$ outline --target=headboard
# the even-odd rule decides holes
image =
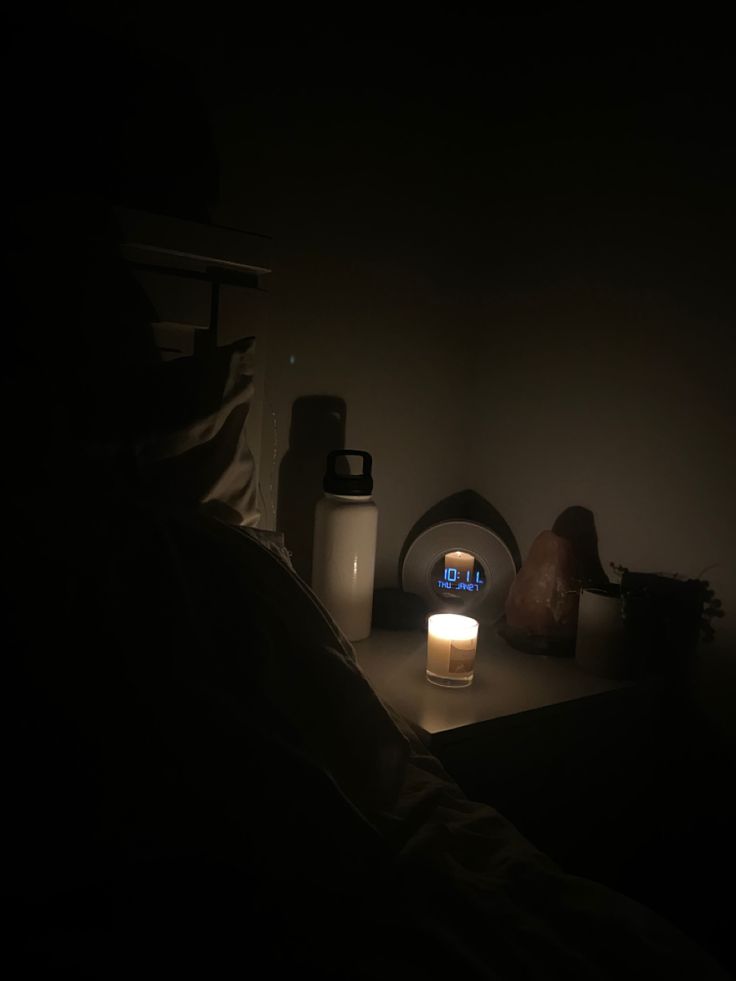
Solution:
[[[120,233],[121,252],[157,314],[157,319],[151,324],[159,351],[164,359],[196,356],[210,346],[226,344],[239,338],[255,336],[255,393],[246,424],[247,438],[255,461],[259,486],[262,492],[262,479],[270,464],[270,438],[264,439],[265,414],[264,410],[265,372],[267,349],[267,293],[262,283],[271,270],[268,261],[270,241],[267,237],[220,226],[199,223],[119,207],[115,213]],[[270,527],[268,507],[264,507],[261,525]]]

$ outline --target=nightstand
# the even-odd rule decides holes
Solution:
[[[491,627],[481,627],[473,685],[463,689],[441,689],[425,680],[426,633],[414,631],[375,631],[371,637],[354,645],[358,663],[379,696],[415,725],[428,746],[470,798],[490,803],[514,823],[534,843],[573,870],[588,874],[601,871],[595,864],[602,859],[615,865],[617,854],[630,846],[625,824],[667,740],[660,724],[659,686],[653,682],[619,682],[588,675],[572,659],[526,654],[511,648]],[[600,851],[602,837],[611,842],[603,857]]]
[[[592,676],[581,670],[573,659],[526,654],[514,650],[489,627],[480,627],[473,685],[467,688],[443,689],[429,684],[425,677],[427,639],[424,631],[374,631],[371,637],[354,645],[359,665],[378,694],[422,730],[430,747],[435,751],[471,737],[477,739],[482,732],[489,732],[500,724],[528,713],[551,708],[566,703],[608,694],[632,687],[631,682],[617,682]]]
[[[734,809],[730,799],[732,762],[692,710],[686,677],[652,678],[634,683],[610,681],[585,674],[572,659],[527,655],[510,648],[491,628],[481,626],[473,685],[464,689],[441,689],[425,682],[426,632],[378,631],[355,646],[358,663],[378,694],[417,726],[428,746],[470,798],[493,805],[533,843],[571,872],[601,881],[657,909],[720,956],[733,959],[731,907],[721,902],[715,879],[729,880],[736,868],[733,834]]]

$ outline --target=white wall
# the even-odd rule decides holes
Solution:
[[[568,505],[583,505],[595,513],[602,563],[616,562],[636,571],[672,573],[709,579],[728,615],[716,623],[716,644],[702,647],[695,680],[707,709],[736,737],[732,708],[736,682],[736,401],[733,378],[736,361],[736,335],[727,319],[717,314],[709,302],[685,303],[673,282],[674,296],[664,291],[581,285],[528,287],[521,295],[487,296],[478,332],[475,404],[483,407],[474,439],[472,485],[494,503],[516,533],[523,556],[534,538]]]
[[[398,554],[412,524],[434,502],[466,486],[468,433],[458,426],[463,389],[465,350],[447,342],[449,312],[441,294],[409,262],[398,268],[381,259],[352,259],[349,246],[341,256],[332,254],[328,230],[320,229],[323,241],[315,233],[318,217],[305,218],[303,235],[276,249],[269,345],[266,409],[276,411],[279,463],[287,447],[292,404],[299,396],[320,394],[341,396],[347,403],[346,445],[373,453],[375,498],[379,509],[379,535],[376,577],[377,585],[396,585]],[[355,252],[360,252],[360,229],[356,229]]]
[[[378,586],[398,585],[398,554],[413,523],[436,501],[467,486],[469,429],[463,420],[468,398],[468,361],[473,351],[458,340],[456,297],[442,276],[445,244],[437,237],[427,249],[425,230],[399,192],[386,193],[393,163],[377,186],[361,165],[362,153],[370,155],[370,132],[347,134],[333,154],[328,145],[312,147],[299,144],[304,121],[294,120],[288,132],[274,131],[274,119],[243,118],[236,108],[215,112],[217,137],[222,145],[222,195],[214,221],[269,233],[273,238],[273,273],[265,284],[270,292],[264,450],[272,439],[271,412],[276,413],[276,465],[272,469],[264,452],[264,487],[268,512],[278,497],[278,468],[288,445],[292,404],[303,395],[341,396],[347,403],[346,445],[373,453],[375,497],[380,512],[376,580]],[[254,163],[249,151],[259,143],[258,125],[263,126],[261,150],[265,157]],[[237,140],[240,126],[247,132],[247,143]]]
[[[457,298],[445,274],[451,247],[438,222],[431,147],[432,129],[407,106],[341,89],[339,84],[302,93],[289,82],[283,98],[271,91],[263,102],[249,93],[254,78],[232,66],[213,66],[201,75],[221,160],[221,199],[214,221],[269,234],[273,239],[267,406],[275,411],[278,437],[277,466],[287,448],[292,404],[297,397],[322,394],[343,397],[347,404],[346,444],[374,455],[375,497],[380,510],[376,580],[379,587],[398,584],[398,555],[410,528],[430,505],[467,486],[469,430],[464,420],[470,347],[457,341],[463,325],[458,321]],[[264,89],[262,75],[254,83]]]
[[[736,352],[736,339],[728,324],[680,307],[664,293],[582,287],[540,288],[496,304],[490,297],[478,350],[476,402],[485,406],[475,438],[475,484],[495,502],[517,532],[523,553],[540,530],[550,527],[557,514],[569,504],[583,504],[596,514],[602,559],[644,571],[664,571],[696,577],[705,569],[720,593],[736,593],[736,522],[732,519],[736,494],[736,469],[733,450],[736,410],[731,378]]]

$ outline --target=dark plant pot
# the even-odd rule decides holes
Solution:
[[[622,610],[627,637],[635,663],[642,674],[668,674],[680,672],[693,656],[697,648],[706,597],[707,585],[699,580],[681,580],[650,574],[625,572],[621,580]]]

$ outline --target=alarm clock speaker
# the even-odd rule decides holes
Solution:
[[[402,586],[404,591],[416,594],[424,600],[430,612],[453,612],[472,616],[482,622],[495,623],[503,614],[506,597],[516,573],[514,561],[508,548],[498,536],[485,526],[466,520],[448,520],[428,528],[418,536],[407,550],[402,567]]]

